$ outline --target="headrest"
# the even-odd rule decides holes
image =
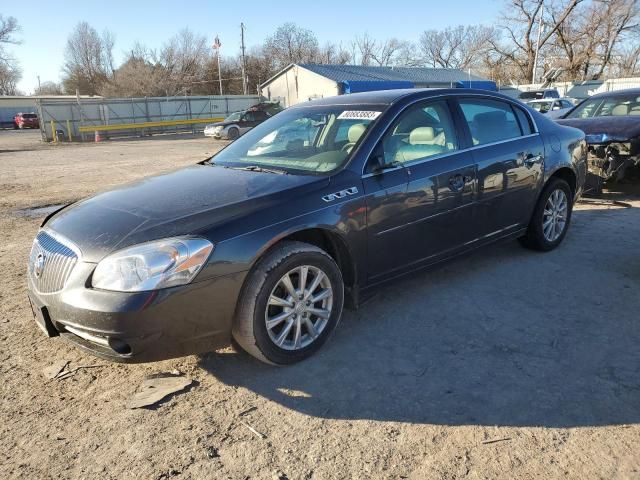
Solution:
[[[421,144],[432,143],[435,137],[435,130],[431,127],[419,127],[412,130],[409,135],[409,144],[414,145]]]
[[[348,131],[348,139],[349,143],[356,143],[362,135],[366,129],[366,128],[365,124],[359,123],[351,126]]]
[[[619,105],[618,105],[612,109],[611,114],[615,116],[625,116],[627,115],[629,111],[629,107],[627,105],[621,104]]]
[[[478,126],[483,126],[483,124],[492,124],[492,126],[503,125],[507,123],[506,114],[504,111],[493,111],[489,112],[485,112],[481,113],[475,115],[473,121]]]

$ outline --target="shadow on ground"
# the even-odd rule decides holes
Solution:
[[[201,366],[225,384],[243,387],[295,411],[318,417],[455,425],[471,424],[486,425],[567,427],[638,423],[640,418],[640,325],[637,312],[640,308],[640,263],[636,243],[640,230],[640,208],[575,212],[573,228],[562,247],[546,255],[524,250],[515,242],[494,246],[430,272],[423,273],[387,288],[356,312],[347,311],[337,333],[318,355],[300,364],[279,369],[262,364],[243,353],[214,353],[201,358]],[[602,256],[594,255],[594,243],[602,246]]]

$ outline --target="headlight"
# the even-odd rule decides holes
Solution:
[[[125,292],[133,292],[153,290],[187,284],[192,281],[206,262],[213,248],[213,244],[206,239],[200,238],[177,237],[140,244],[114,253],[100,261],[93,274],[92,287],[100,289]]]

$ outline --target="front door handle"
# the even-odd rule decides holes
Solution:
[[[532,155],[530,154],[525,157],[524,162],[525,166],[528,168],[532,168],[535,164],[542,163],[544,157],[541,155]]]
[[[449,189],[454,192],[459,192],[463,190],[466,182],[467,177],[460,174],[452,175],[449,179]]]

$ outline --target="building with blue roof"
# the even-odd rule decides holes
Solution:
[[[291,64],[260,85],[261,94],[271,100],[278,100],[285,107],[317,98],[367,91],[407,88],[477,88],[495,91],[497,88],[495,82],[455,69],[410,67],[313,64]]]

